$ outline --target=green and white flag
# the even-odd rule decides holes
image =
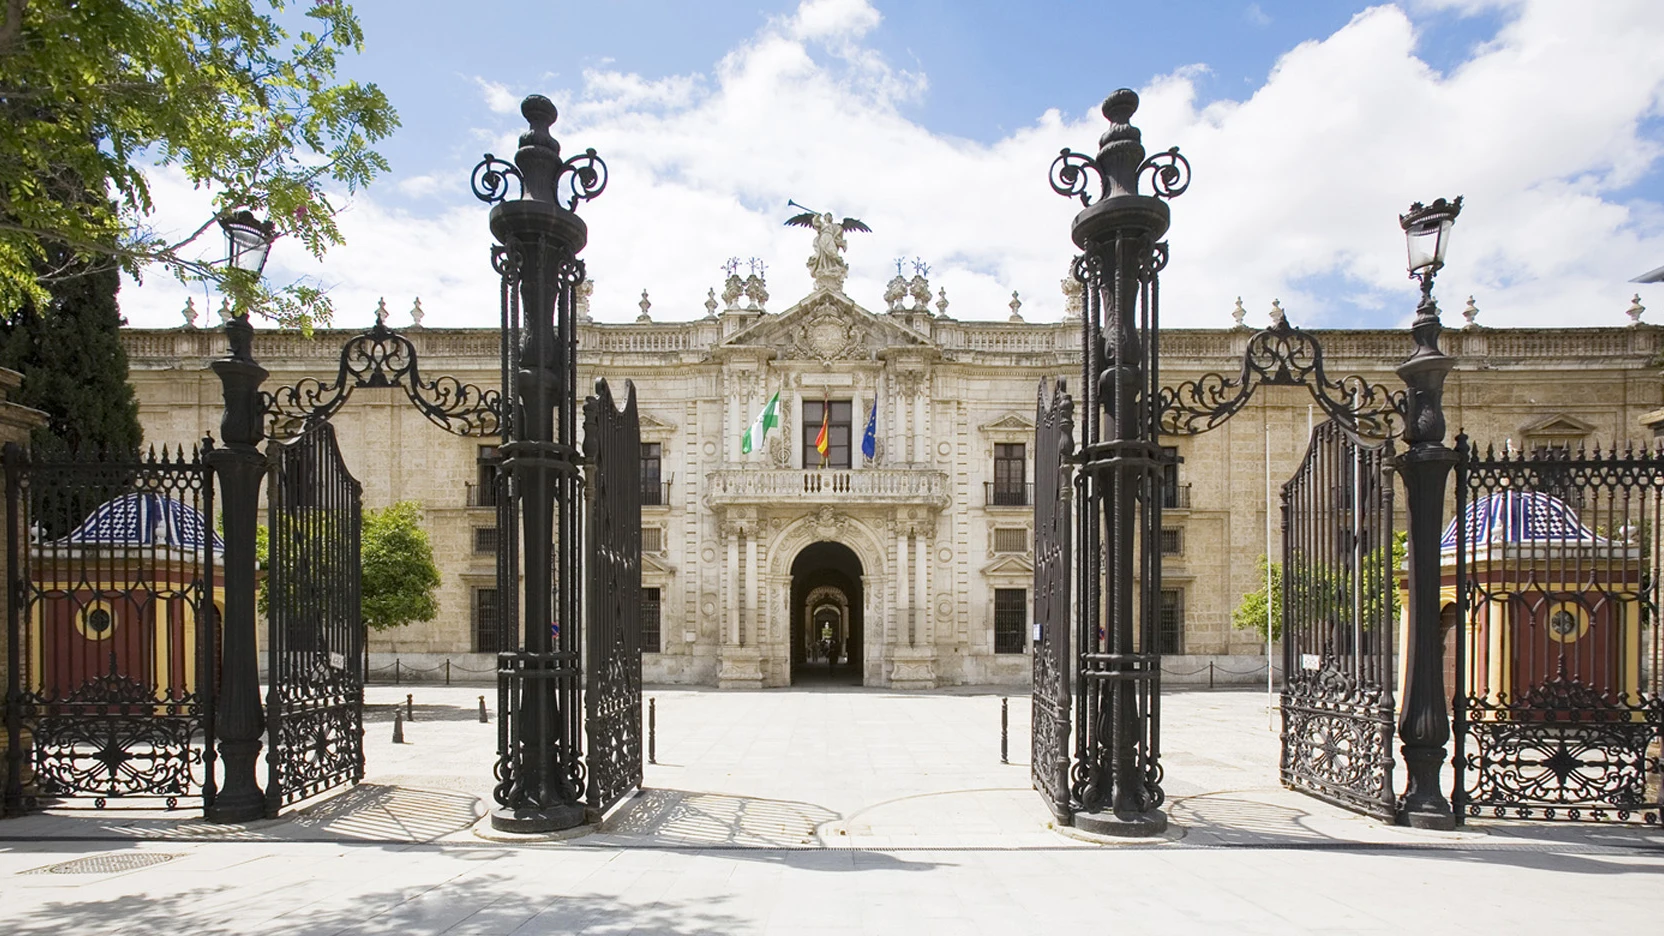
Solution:
[[[779,392],[777,391],[758,415],[752,425],[744,432],[741,442],[742,453],[747,454],[761,447],[769,429],[779,425]]]

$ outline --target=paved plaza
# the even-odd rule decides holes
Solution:
[[[1164,698],[1169,834],[1159,841],[1105,845],[1060,835],[1028,780],[1028,698],[1010,697],[1010,765],[999,761],[1000,695],[972,690],[908,694],[859,689],[765,691],[657,690],[658,764],[646,767],[646,790],[598,831],[561,842],[505,842],[484,823],[496,733],[494,687],[371,686],[365,782],[278,820],[233,827],[155,813],[65,812],[0,821],[0,898],[7,933],[606,933],[1039,933],[1111,928],[1120,933],[1253,933],[1556,932],[1606,923],[1646,932],[1664,917],[1664,831],[1628,828],[1485,822],[1448,834],[1387,827],[1279,788],[1264,693],[1243,690],[1176,692]],[[409,692],[415,704],[404,745],[391,744],[393,706]],[[491,709],[489,725],[477,721],[481,693]]]

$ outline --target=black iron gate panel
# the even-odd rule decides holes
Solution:
[[[291,441],[270,446],[269,508],[266,610],[268,623],[267,756],[269,770],[266,796],[268,813],[336,786],[362,780],[364,768],[362,732],[364,626],[360,606],[361,487],[344,466],[332,425],[322,421],[312,424]]]
[[[642,783],[641,534],[641,494],[639,418],[634,383],[627,380],[624,410],[617,409],[606,381],[596,380],[595,395],[586,400],[584,445],[588,470],[588,617],[585,638],[586,662],[585,709],[588,744],[586,806],[601,814]]]
[[[1388,822],[1396,817],[1396,796],[1393,782],[1394,692],[1393,640],[1397,590],[1391,476],[1386,469],[1390,446],[1364,446],[1332,419],[1314,429],[1304,461],[1282,491],[1283,517],[1282,613],[1285,684],[1282,694],[1281,779],[1284,785]]]
[[[6,721],[5,813],[18,813],[44,800],[89,800],[100,809],[116,799],[175,807],[183,797],[200,797],[205,810],[214,800],[213,698],[217,682],[216,601],[221,587],[215,566],[223,547],[213,530],[213,484],[198,451],[108,459],[34,460],[18,445],[5,448],[10,605],[6,641]]]
[[[1572,453],[1562,448],[1523,452],[1472,451],[1465,437],[1459,440],[1457,519],[1446,529],[1443,542],[1454,668],[1456,797],[1457,815],[1660,823],[1664,698],[1660,666],[1664,659],[1659,623],[1660,513],[1664,498],[1664,452],[1639,450]]]
[[[1034,628],[1031,734],[1031,770],[1034,785],[1058,818],[1067,821],[1072,815],[1070,796],[1071,590],[1070,457],[1073,453],[1073,404],[1064,381],[1058,380],[1048,403],[1044,381],[1038,389],[1036,427],[1035,515],[1033,612]]]

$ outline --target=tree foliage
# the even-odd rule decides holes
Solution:
[[[1237,629],[1257,631],[1264,639],[1268,620],[1267,605],[1267,557],[1263,554],[1258,558],[1257,567],[1259,588],[1244,594],[1236,608],[1232,612],[1232,625]],[[1271,611],[1272,639],[1281,639],[1283,628],[1283,618],[1281,602],[1282,584],[1282,566],[1276,562],[1269,565],[1270,573],[1270,593],[1279,597]]]
[[[1350,563],[1327,563],[1297,554],[1294,571],[1289,572],[1285,596],[1285,570],[1281,564],[1270,563],[1270,579],[1272,639],[1282,639],[1284,624],[1284,597],[1296,607],[1308,609],[1325,618],[1328,624],[1348,628],[1352,625],[1353,609],[1354,571]],[[1403,568],[1407,552],[1407,535],[1403,530],[1394,534],[1390,555],[1383,555],[1383,546],[1363,553],[1361,566],[1366,571],[1358,585],[1357,601],[1366,631],[1377,620],[1395,621],[1401,611],[1396,573]],[[1267,624],[1267,557],[1262,554],[1257,563],[1259,587],[1243,595],[1231,616],[1236,629],[1254,630],[1264,637]]]
[[[362,539],[362,607],[365,624],[378,631],[419,621],[433,621],[438,611],[436,592],[441,580],[427,533],[422,527],[420,507],[415,501],[399,501],[385,509],[368,512],[364,519]]]
[[[50,284],[98,264],[138,275],[148,264],[160,264],[182,279],[213,279],[240,309],[255,309],[301,327],[328,318],[329,298],[316,288],[297,282],[272,295],[251,275],[200,261],[192,244],[215,229],[216,214],[204,217],[195,229],[170,235],[146,226],[153,209],[145,164],[175,166],[195,185],[210,191],[218,214],[244,207],[269,217],[280,234],[299,240],[314,257],[343,241],[325,185],[355,190],[387,170],[387,162],[371,146],[399,124],[385,96],[375,85],[334,79],[339,57],[362,48],[363,32],[348,3],[319,0],[306,9],[282,0],[0,0],[0,313],[48,303]],[[85,197],[89,184],[107,188],[109,199]],[[285,25],[303,25],[292,37]]]
[[[23,381],[13,401],[47,413],[47,423],[33,431],[33,447],[39,455],[75,451],[87,454],[106,452],[120,456],[137,451],[142,440],[136,397],[128,380],[128,363],[118,332],[122,320],[115,300],[121,279],[114,268],[105,268],[52,281],[46,306],[27,300],[17,314],[0,320],[0,366],[21,372]]]

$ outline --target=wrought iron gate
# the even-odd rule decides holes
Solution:
[[[213,705],[217,671],[216,558],[223,548],[212,529],[213,485],[198,452],[151,452],[143,458],[52,461],[33,460],[20,446],[5,448],[10,603],[6,644],[6,722],[5,813],[18,813],[44,800],[87,800],[100,809],[113,800],[160,801],[171,810],[185,797],[200,796],[205,810],[215,799]]]
[[[1031,771],[1034,785],[1057,817],[1066,822],[1072,818],[1070,794],[1070,608],[1071,594],[1070,457],[1073,453],[1073,404],[1063,380],[1057,381],[1049,406],[1043,381],[1038,392],[1036,438],[1034,573],[1034,630],[1031,735]]]
[[[331,424],[318,420],[291,441],[271,445],[268,496],[270,549],[267,565],[268,673],[267,721],[269,779],[265,790],[268,814],[275,815],[281,807],[339,785],[362,780],[364,769],[362,730],[364,626],[360,606],[361,485],[345,469]]]
[[[1457,517],[1444,533],[1447,593],[1454,669],[1456,815],[1656,823],[1664,812],[1660,746],[1664,736],[1664,644],[1660,634],[1659,577],[1664,496],[1664,451],[1582,452],[1553,449],[1516,453],[1471,450],[1465,437],[1458,440]]]
[[[585,677],[585,711],[588,742],[586,807],[600,815],[642,782],[641,544],[640,539],[641,484],[639,419],[634,384],[627,380],[624,410],[616,409],[608,383],[598,379],[594,395],[586,400],[584,444],[588,471],[588,554],[590,558]]]
[[[1397,803],[1393,781],[1394,693],[1393,638],[1398,603],[1394,546],[1392,483],[1386,467],[1391,445],[1365,446],[1332,419],[1314,429],[1304,460],[1282,492],[1283,525],[1282,610],[1285,683],[1281,698],[1282,732],[1281,779],[1284,785],[1389,822],[1395,819]]]

